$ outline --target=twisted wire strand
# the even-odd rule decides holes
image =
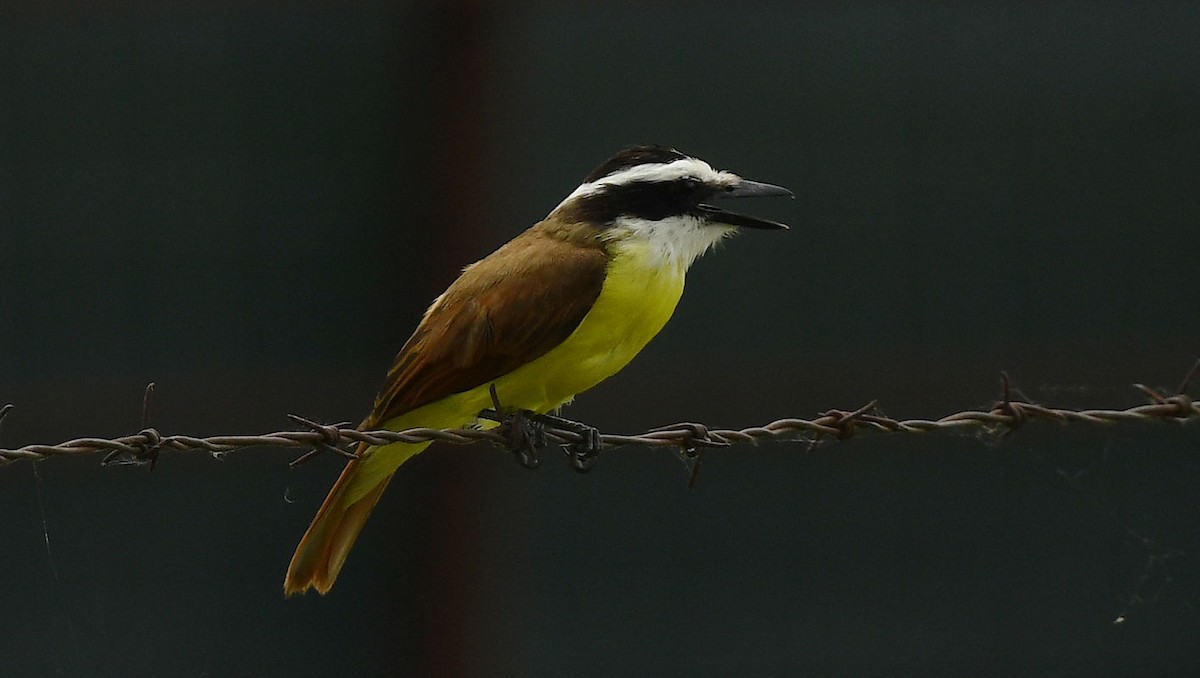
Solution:
[[[1013,400],[1007,375],[1002,373],[1003,398],[988,411],[974,410],[955,413],[936,419],[898,420],[878,414],[874,400],[853,411],[829,410],[814,419],[786,418],[743,429],[714,429],[702,424],[685,422],[653,429],[636,435],[599,434],[603,450],[629,446],[678,448],[693,456],[701,450],[769,440],[801,440],[814,444],[824,438],[848,439],[859,432],[921,434],[950,431],[979,430],[1006,435],[1033,420],[1072,424],[1102,425],[1123,422],[1194,422],[1200,414],[1200,406],[1184,393],[1200,371],[1199,360],[1185,379],[1176,395],[1165,396],[1143,385],[1134,384],[1153,402],[1125,409],[1061,409]],[[148,464],[153,468],[163,450],[179,451],[200,450],[219,457],[236,450],[252,447],[307,448],[311,450],[292,463],[302,463],[317,453],[329,452],[353,458],[355,453],[346,449],[362,443],[375,446],[396,442],[414,443],[432,441],[463,445],[485,441],[504,447],[510,447],[509,422],[501,417],[499,426],[489,429],[466,428],[439,430],[420,427],[399,432],[384,430],[360,431],[348,423],[322,424],[293,415],[287,415],[306,430],[282,431],[258,435],[224,435],[204,437],[165,435],[149,426],[134,434],[112,439],[93,437],[79,438],[52,445],[34,444],[12,449],[0,449],[0,466],[19,461],[35,461],[54,456],[75,456],[106,452],[104,464]],[[548,425],[545,429],[547,442],[563,445],[585,444],[584,436],[577,431]],[[13,408],[11,404],[0,407],[0,423]],[[149,385],[143,408],[144,419],[153,385]]]

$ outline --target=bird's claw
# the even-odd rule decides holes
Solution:
[[[568,431],[579,436],[579,441],[561,445],[575,471],[583,473],[590,470],[603,447],[602,436],[597,428],[550,414],[539,414],[525,409],[503,410],[493,386],[491,393],[495,409],[488,409],[480,412],[480,417],[497,422],[506,428],[506,446],[526,468],[534,469],[540,465],[539,450],[548,444],[547,427]]]
[[[525,468],[535,469],[540,465],[539,450],[547,445],[545,424],[535,418],[534,414],[525,410],[518,410],[504,416],[508,424],[508,448]]]
[[[568,455],[572,467],[576,472],[585,473],[591,470],[602,449],[602,443],[600,433],[597,428],[577,423],[576,433],[580,435],[582,441],[562,446],[564,451]]]

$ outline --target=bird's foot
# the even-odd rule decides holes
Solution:
[[[496,422],[507,429],[505,446],[525,468],[534,469],[540,466],[539,450],[547,445],[545,424],[538,419],[538,415],[529,410],[508,408],[502,405],[497,393],[496,385],[492,383],[489,388],[493,409],[486,409],[480,412],[480,418]]]
[[[602,449],[602,444],[599,429],[581,424],[582,428],[577,432],[583,437],[583,442],[563,446],[564,451],[568,454],[573,469],[578,472],[585,473],[591,470]]]
[[[603,447],[601,435],[597,428],[550,414],[540,414],[524,409],[511,409],[503,407],[497,394],[496,387],[493,383],[489,389],[494,409],[486,409],[480,412],[479,417],[497,422],[507,428],[506,446],[526,468],[534,469],[540,465],[539,450],[547,445],[547,426],[571,432],[579,436],[580,440],[562,446],[575,470],[582,473],[590,470]]]
[[[562,445],[563,451],[569,458],[572,468],[578,472],[583,473],[590,471],[603,448],[600,432],[597,428],[578,422],[553,415],[535,415],[544,425],[551,426],[575,433],[580,437],[581,441]]]
[[[537,419],[538,415],[528,410],[516,410],[503,416],[508,426],[508,436],[507,447],[525,468],[534,469],[540,465],[539,450],[547,445],[545,424]]]

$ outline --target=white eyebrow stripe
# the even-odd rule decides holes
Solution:
[[[667,163],[646,163],[624,169],[592,182],[581,184],[559,204],[559,207],[574,199],[598,193],[610,186],[619,186],[639,182],[669,182],[692,176],[707,184],[714,185],[732,185],[740,179],[732,173],[714,170],[708,163],[696,158],[684,158]]]

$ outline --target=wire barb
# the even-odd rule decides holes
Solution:
[[[691,462],[691,480],[694,484],[702,451],[764,440],[804,440],[810,450],[825,437],[846,441],[860,432],[920,434],[978,429],[1002,432],[1005,437],[1032,420],[1098,425],[1126,422],[1170,421],[1181,425],[1200,419],[1200,406],[1184,392],[1200,373],[1200,360],[1188,372],[1177,395],[1165,396],[1142,384],[1134,384],[1152,402],[1122,410],[1108,409],[1073,410],[1047,407],[1015,398],[1009,375],[1001,373],[1001,399],[987,411],[963,411],[933,420],[919,419],[897,420],[878,413],[876,400],[850,411],[830,409],[811,420],[790,418],[742,429],[717,429],[697,423],[680,423],[652,429],[638,435],[598,434],[600,450],[629,446],[676,448]],[[51,445],[35,444],[13,449],[0,449],[0,466],[22,460],[34,461],[53,456],[78,456],[107,451],[102,464],[147,464],[153,469],[162,451],[204,450],[219,458],[229,452],[249,447],[309,448],[290,465],[296,466],[325,451],[354,460],[359,456],[345,446],[381,446],[396,442],[411,443],[434,441],[463,445],[484,441],[507,448],[511,443],[507,422],[495,428],[380,430],[361,431],[348,423],[322,424],[294,415],[287,416],[305,430],[252,435],[229,435],[200,438],[182,435],[164,436],[148,425],[136,434],[113,439],[82,438]],[[578,425],[556,425],[552,419],[543,426],[546,444],[579,445],[583,439]],[[498,398],[494,398],[495,411],[484,411],[480,417],[505,422]],[[143,404],[144,419],[148,419],[151,384]],[[14,407],[10,404],[0,407],[0,423]]]
[[[350,459],[355,460],[360,458],[358,454],[340,447],[345,442],[342,438],[340,429],[350,426],[350,422],[342,422],[331,425],[325,425],[294,414],[285,415],[294,422],[322,436],[312,444],[312,449],[290,462],[289,466],[293,468],[300,466],[323,452],[327,452]]]
[[[1193,381],[1200,373],[1200,359],[1199,358],[1184,378],[1175,392],[1179,395],[1186,395]]]
[[[156,386],[155,382],[151,381],[147,385],[144,392],[143,400],[141,426],[144,430],[150,426],[150,408],[152,399]]]

